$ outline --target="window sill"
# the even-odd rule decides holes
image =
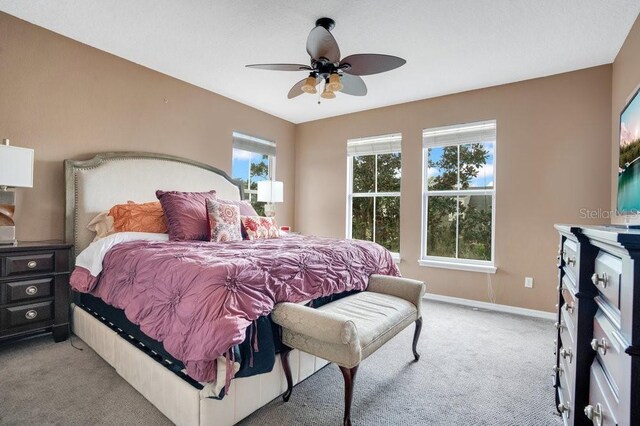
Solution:
[[[491,274],[495,274],[498,268],[492,265],[470,263],[452,262],[435,260],[427,259],[420,259],[418,262],[420,266],[439,268],[458,270],[474,272],[478,272]]]

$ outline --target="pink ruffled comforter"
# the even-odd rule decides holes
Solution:
[[[339,240],[316,237],[289,236],[284,238],[227,243],[134,241],[116,245],[104,257],[102,274],[93,278],[86,269],[77,267],[71,277],[71,285],[77,291],[89,293],[124,311],[128,319],[139,326],[145,334],[163,343],[167,352],[184,363],[190,376],[203,383],[216,380],[216,359],[244,340],[246,329],[259,317],[269,314],[277,302],[299,302],[351,290],[365,290],[370,274],[399,275],[399,271],[389,252],[378,244],[357,240]]]

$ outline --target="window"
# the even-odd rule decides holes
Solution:
[[[401,180],[401,134],[394,134],[369,138],[349,140],[347,144],[348,163],[347,238],[361,239],[375,242],[381,245],[399,257],[400,245],[400,202]]]
[[[243,182],[244,195],[245,199],[249,200],[258,214],[264,216],[264,202],[257,202],[257,181],[273,179],[275,176],[275,166],[276,144],[273,142],[242,134],[237,132],[233,132],[233,148],[232,171],[232,177]]]
[[[482,122],[423,130],[423,251],[420,265],[443,267],[494,273],[496,269],[494,264],[495,184],[496,121]]]

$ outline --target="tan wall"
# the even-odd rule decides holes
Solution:
[[[293,124],[216,94],[185,83],[4,14],[0,12],[0,138],[10,138],[13,145],[35,148],[34,189],[18,189],[16,218],[18,239],[27,240],[64,238],[64,188],[63,159],[86,159],[101,151],[130,150],[165,153],[198,160],[230,172],[232,152],[231,136],[233,129],[277,141],[277,179],[285,182],[285,203],[278,207],[278,217],[282,223],[292,223],[294,207],[294,142],[295,128]]]
[[[402,132],[401,265],[402,275],[425,280],[431,293],[484,301],[488,301],[488,283],[493,286],[497,303],[541,310],[552,311],[556,302],[556,258],[558,239],[553,223],[590,223],[580,217],[580,209],[608,209],[610,201],[609,161],[610,157],[611,66],[607,65],[565,74],[367,111],[298,125],[296,129],[296,228],[305,233],[337,237],[345,237],[346,181],[346,141],[350,138]],[[496,262],[498,270],[496,275],[419,267],[421,221],[422,129],[496,118],[498,129],[496,175]],[[524,288],[524,276],[534,276],[534,289]]]
[[[619,155],[619,126],[620,114],[625,106],[636,91],[640,86],[640,16],[636,21],[619,52],[613,64],[612,71],[612,150],[611,157],[612,161],[611,174],[611,210],[615,211],[617,204],[617,175]],[[640,216],[634,216],[630,215],[625,217],[617,217],[613,219],[613,223],[640,223]]]

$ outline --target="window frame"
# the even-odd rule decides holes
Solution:
[[[252,182],[251,169],[251,157],[254,155],[267,156],[267,181],[276,181],[276,152],[277,144],[273,141],[259,137],[253,136],[234,130],[232,133],[232,146],[231,175],[233,179],[237,179],[244,180],[244,177],[235,178],[233,167],[235,157],[233,153],[237,150],[251,154],[249,162],[248,173],[246,182],[246,186],[243,186],[243,192],[244,200],[249,201],[253,206],[252,196],[256,197],[255,203],[265,204],[267,203],[257,201],[257,189],[251,189]]]
[[[257,152],[249,151],[237,148],[232,148],[235,150],[239,150],[259,155],[267,155],[268,159],[268,180],[275,181],[275,177],[276,157],[272,155],[262,154]],[[251,183],[252,181],[250,172],[252,167],[249,167],[249,175],[247,178],[247,187],[243,187],[243,192],[245,196],[245,200],[251,201],[250,196],[253,195],[257,195],[257,189],[254,190],[250,189]],[[233,175],[233,169],[232,171],[232,177]],[[249,164],[251,165],[251,161]]]
[[[347,164],[346,219],[345,226],[347,239],[352,239],[353,198],[373,198],[373,237],[375,243],[376,219],[376,206],[377,198],[382,197],[397,197],[401,200],[402,180],[400,191],[394,191],[378,192],[378,155],[393,154],[400,154],[402,163],[402,150],[384,153],[367,154],[351,155],[347,154]],[[375,156],[374,192],[353,192],[353,157],[366,156]],[[400,262],[400,252],[390,252],[393,258],[396,262]],[[370,138],[373,139],[382,138],[379,136]],[[403,218],[400,216],[400,224]],[[400,134],[400,139],[402,138]]]
[[[464,123],[450,127],[461,127],[493,122],[495,126],[496,136],[493,142],[493,187],[489,189],[461,189],[430,191],[427,186],[428,180],[428,152],[429,148],[467,145],[468,142],[435,143],[431,144],[424,141],[424,133],[435,128],[423,129],[422,166],[422,185],[421,244],[419,265],[424,266],[494,274],[498,271],[495,262],[496,201],[497,187],[497,166],[497,120],[489,120],[480,122]],[[427,254],[427,238],[428,200],[430,196],[466,196],[470,195],[491,195],[492,199],[491,236],[491,260],[464,259],[458,258],[459,230],[459,206],[456,202],[456,257],[433,256]]]

